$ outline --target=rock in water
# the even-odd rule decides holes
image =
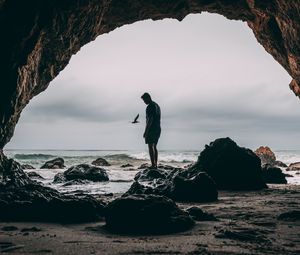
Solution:
[[[122,168],[135,167],[131,164],[124,164],[120,166]]]
[[[162,196],[150,195],[134,195],[118,198],[107,205],[105,212],[106,227],[110,230],[117,233],[125,233],[129,234],[133,233],[146,234],[163,234],[183,231],[191,228],[194,224],[193,219],[185,212],[178,208],[178,206],[172,200]]]
[[[58,173],[54,178],[54,182],[61,182],[73,180],[88,180],[96,182],[106,181],[110,180],[105,169],[87,164],[80,164],[71,167],[63,173]]]
[[[266,183],[275,184],[286,184],[287,182],[285,175],[280,168],[272,166],[273,165],[265,164],[262,168],[263,173],[263,177]]]
[[[41,166],[41,169],[61,169],[65,167],[64,163],[64,159],[62,158],[56,158],[54,159],[53,159],[44,163],[45,164]]]
[[[297,163],[291,163],[286,170],[289,171],[296,171],[300,170],[300,162],[295,162]]]
[[[195,165],[190,168],[191,171],[205,171],[215,182],[218,188],[218,189],[241,190],[256,190],[268,187],[263,179],[260,159],[250,149],[239,147],[234,141],[229,138],[219,138],[204,147],[206,148],[201,152]]]
[[[261,160],[261,164],[263,165],[265,164],[274,165],[276,160],[276,157],[273,151],[267,146],[260,146],[259,148],[254,151],[254,152]]]
[[[110,164],[103,158],[98,158],[91,163],[91,164],[97,166],[111,166],[111,164]]]

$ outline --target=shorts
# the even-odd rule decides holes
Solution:
[[[145,138],[145,143],[148,144],[157,144],[160,137],[161,131],[160,129],[156,131],[149,131],[148,135]]]

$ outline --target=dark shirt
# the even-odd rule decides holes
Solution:
[[[154,131],[159,131],[160,129],[160,125],[161,113],[159,105],[153,101],[147,106],[146,111],[146,122],[148,123],[151,118],[153,119],[151,124],[149,127],[149,132]]]

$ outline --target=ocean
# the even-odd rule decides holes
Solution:
[[[141,164],[149,162],[148,152],[144,151],[110,150],[5,150],[5,153],[8,157],[13,158],[21,164],[29,164],[37,169],[31,170],[25,170],[26,172],[35,171],[45,179],[40,181],[46,185],[65,193],[81,192],[85,193],[94,194],[121,193],[126,192],[132,184],[134,176],[138,171],[137,169]],[[69,167],[73,165],[85,163],[89,163],[100,157],[105,159],[112,165],[105,168],[109,176],[110,181],[106,182],[91,182],[86,184],[66,186],[63,184],[54,184],[53,181],[55,174],[63,172]],[[182,167],[196,161],[200,151],[183,151],[161,150],[159,153],[159,163]],[[300,151],[293,150],[289,151],[285,150],[283,151],[274,151],[277,159],[288,165],[291,163],[300,162]],[[57,157],[62,157],[65,161],[66,169],[39,169],[45,162]],[[288,184],[300,185],[300,172],[294,171],[287,172],[283,169],[284,172],[294,177],[287,177]],[[124,164],[130,164],[134,166],[130,168],[120,168]]]

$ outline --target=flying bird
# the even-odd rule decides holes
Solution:
[[[133,124],[139,123],[138,118],[139,118],[139,114],[135,117],[134,121],[130,122]]]

